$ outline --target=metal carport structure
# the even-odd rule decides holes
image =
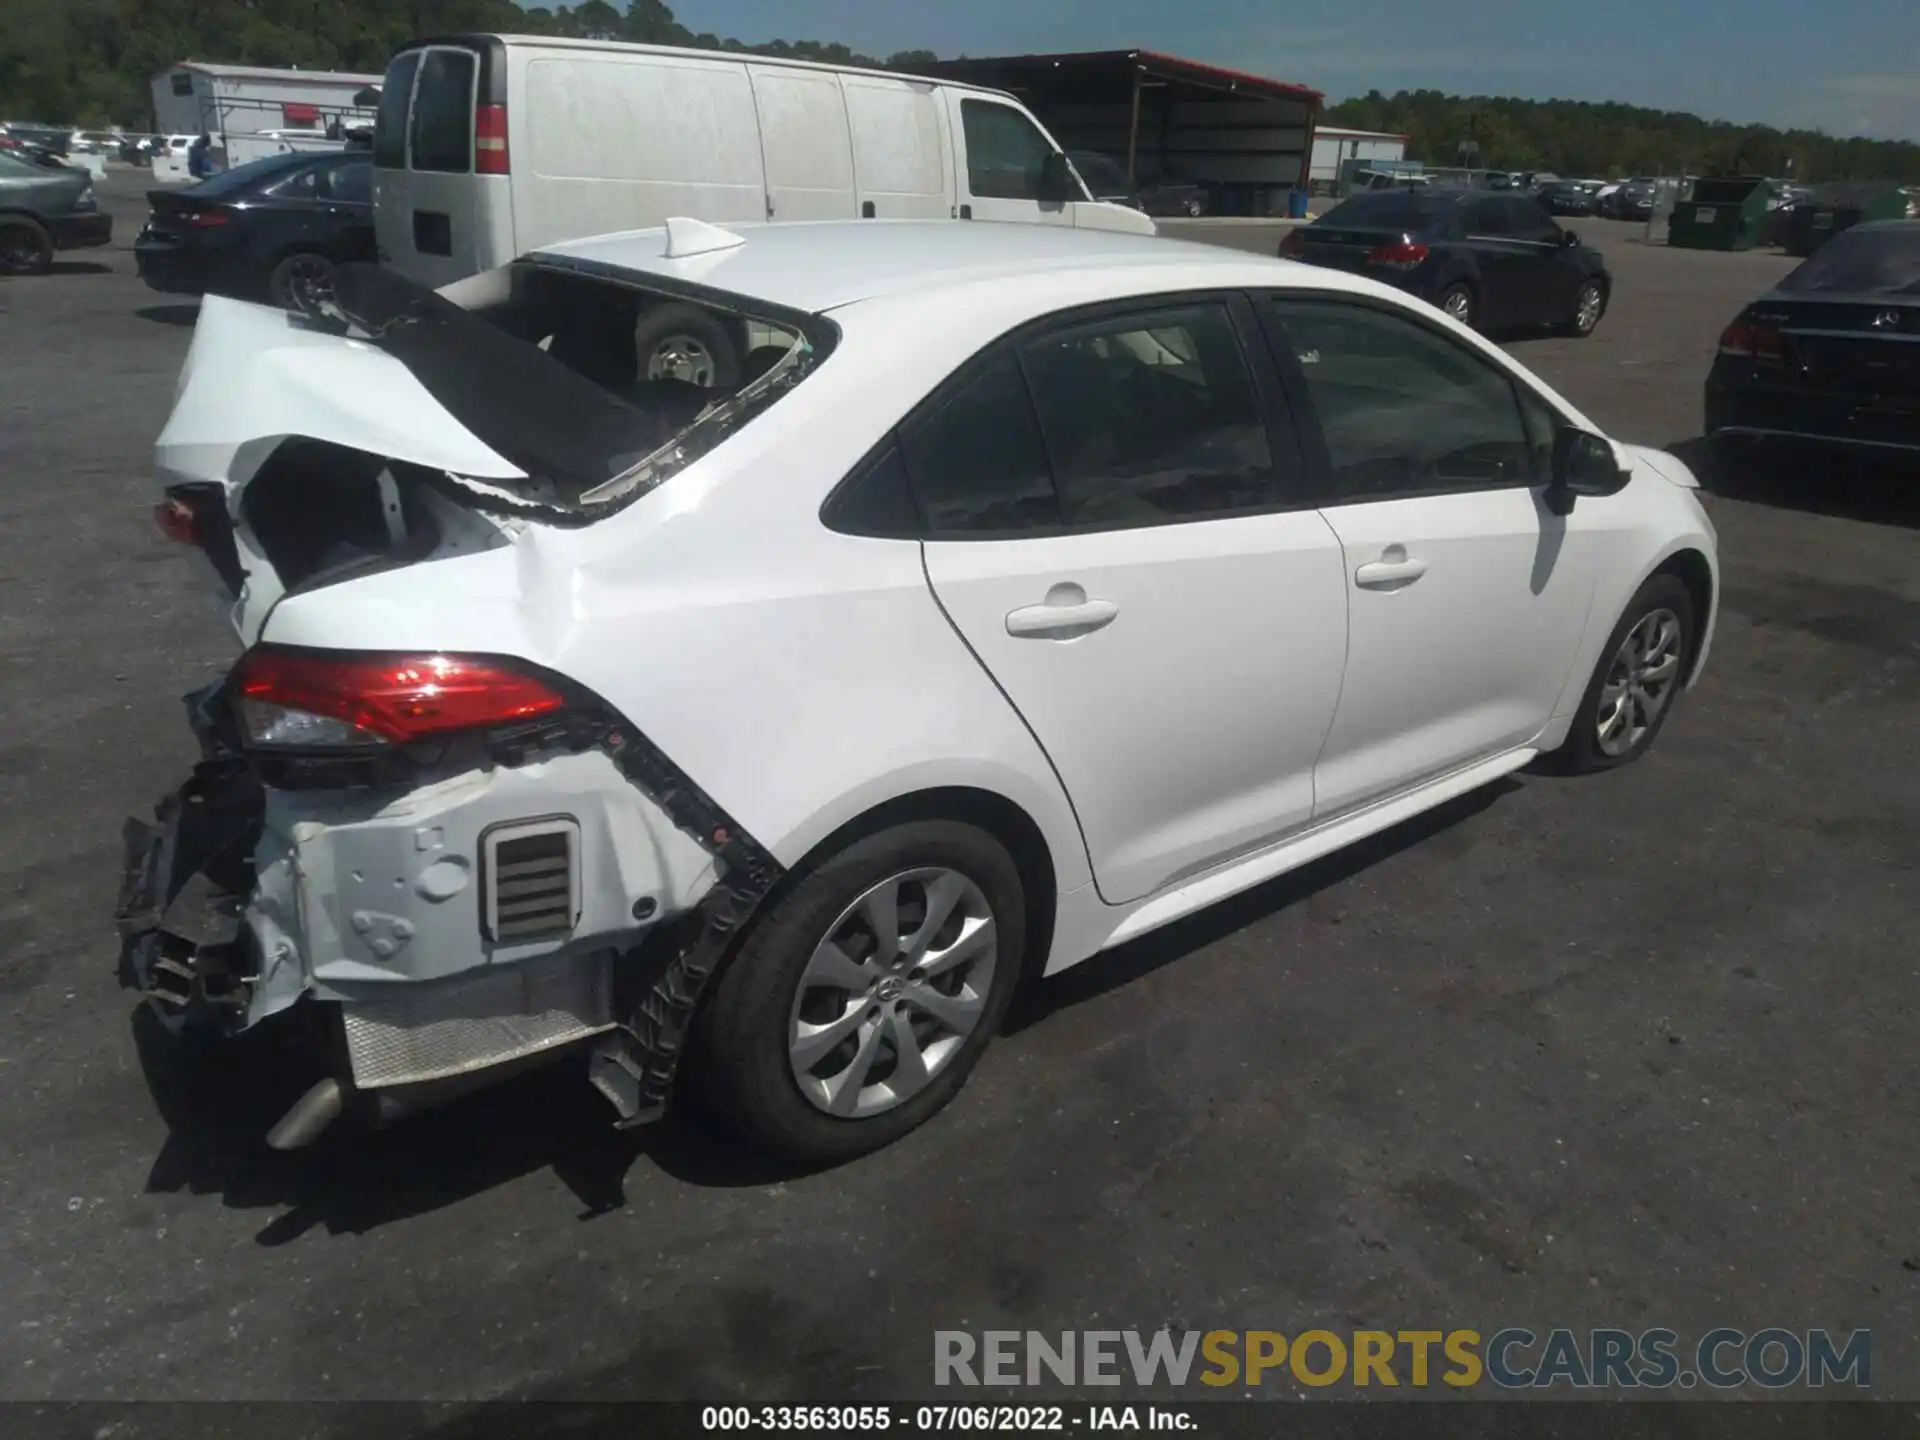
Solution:
[[[946,60],[915,67],[918,72],[1006,91],[1022,99],[1067,150],[1089,150],[1113,157],[1137,181],[1169,173],[1207,186],[1217,213],[1252,215],[1285,213],[1287,193],[1308,183],[1313,128],[1324,94],[1305,86],[1237,72],[1150,51],[1136,50]]]

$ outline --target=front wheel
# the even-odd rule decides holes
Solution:
[[[675,380],[705,389],[729,389],[738,384],[742,357],[733,332],[710,312],[693,304],[667,303],[644,312],[636,326],[636,346],[641,380]]]
[[[890,1143],[928,1120],[957,1094],[1002,1019],[1024,961],[1025,899],[1017,867],[1000,843],[974,826],[945,820],[904,824],[859,840],[804,877],[753,929],[717,983],[701,1018],[696,1073],[712,1085],[716,1101],[760,1144],[805,1162],[844,1160]]]
[[[1572,773],[1588,773],[1618,766],[1638,758],[1650,748],[1673,707],[1691,664],[1694,629],[1693,601],[1687,587],[1673,574],[1652,576],[1633,597],[1608,640],[1572,723],[1568,738],[1557,754],[1562,769]]]

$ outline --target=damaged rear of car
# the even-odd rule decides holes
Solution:
[[[312,319],[218,297],[207,299],[156,456],[165,492],[155,520],[206,560],[246,652],[223,682],[186,698],[203,758],[150,822],[128,821],[120,905],[124,979],[182,1036],[224,1036],[298,1014],[318,1022],[328,1071],[269,1136],[282,1149],[308,1144],[345,1111],[399,1114],[573,1047],[590,1047],[592,1077],[626,1123],[650,1119],[662,1107],[700,981],[779,870],[772,858],[614,707],[576,681],[524,659],[575,621],[566,567],[553,561],[552,537],[596,525],[709,453],[803,381],[834,345],[833,325],[814,315],[731,311],[696,289],[662,291],[563,257],[538,257],[434,293],[373,266],[342,267],[331,314]],[[713,390],[641,373],[634,336],[639,318],[663,305],[698,306],[740,334],[750,357],[740,385]],[[393,647],[395,613],[463,637],[498,635],[501,644]]]

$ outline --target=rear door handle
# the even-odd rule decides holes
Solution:
[[[1385,548],[1380,560],[1360,565],[1354,572],[1355,584],[1362,588],[1389,590],[1402,588],[1415,582],[1424,574],[1427,568],[1426,561],[1408,557],[1405,546],[1394,544]]]
[[[1070,640],[1103,628],[1117,618],[1118,606],[1111,601],[1088,599],[1082,586],[1070,583],[1052,586],[1042,604],[1017,609],[1006,615],[1005,626],[1008,634],[1018,638]]]

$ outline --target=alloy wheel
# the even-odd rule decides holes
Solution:
[[[34,268],[40,258],[41,248],[37,236],[24,225],[0,226],[0,271],[23,274]]]
[[[789,1018],[789,1061],[802,1095],[817,1109],[840,1118],[863,1118],[891,1109],[923,1090],[963,1046],[984,1015],[999,952],[994,916],[979,885],[954,869],[931,866],[894,875],[867,889],[841,912],[809,959],[792,999]]]
[[[323,258],[316,256],[296,256],[283,263],[280,275],[282,299],[288,309],[311,316],[321,315],[332,305],[334,298],[334,267]]]
[[[709,389],[714,384],[718,367],[712,352],[700,339],[689,334],[675,334],[664,337],[648,360],[647,375],[649,380],[675,379]]]
[[[1682,642],[1681,622],[1673,611],[1663,608],[1650,611],[1629,631],[1614,656],[1600,690],[1596,720],[1597,743],[1602,752],[1613,759],[1625,756],[1643,744],[1669,703],[1679,678]]]
[[[1472,298],[1466,290],[1457,289],[1448,293],[1443,299],[1442,309],[1451,317],[1463,324],[1470,324],[1472,316]]]
[[[1604,302],[1604,296],[1601,286],[1595,282],[1588,282],[1580,291],[1575,319],[1575,327],[1579,333],[1586,334],[1594,328],[1600,318]]]

